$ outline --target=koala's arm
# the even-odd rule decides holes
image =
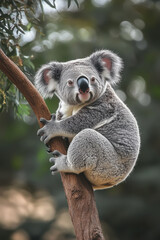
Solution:
[[[88,128],[93,128],[103,119],[103,115],[101,111],[101,107],[99,105],[99,109],[95,110],[97,109],[93,107],[85,107],[79,111],[79,112],[74,115],[67,118],[59,121],[55,120],[55,116],[54,115],[50,121],[44,120],[46,119],[41,119],[41,121],[44,125],[45,126],[38,130],[37,134],[41,137],[41,141],[45,141],[44,142],[46,145],[50,140],[52,138],[59,136],[63,137],[72,138],[78,133],[82,130]]]

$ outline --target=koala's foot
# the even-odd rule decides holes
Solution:
[[[68,172],[69,170],[69,169],[66,163],[67,156],[60,153],[60,152],[56,150],[52,152],[53,156],[53,157],[49,159],[49,162],[53,163],[53,166],[49,169],[51,170],[51,174],[53,175],[57,172]]]

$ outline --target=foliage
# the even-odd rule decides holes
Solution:
[[[32,81],[35,69],[34,65],[32,62],[32,55],[27,55],[29,54],[24,55],[22,48],[23,46],[22,35],[34,29],[38,33],[43,36],[43,32],[40,26],[40,15],[42,11],[44,17],[44,10],[43,3],[46,3],[50,7],[56,9],[56,0],[51,1],[47,0],[38,0],[34,1],[30,0],[25,1],[9,0],[2,0],[0,4],[0,46],[5,53],[16,63],[27,76]],[[29,109],[26,102],[24,105],[24,98],[21,93],[18,93],[18,97],[14,98],[15,92],[14,87],[11,88],[12,84],[8,81],[5,75],[0,71],[1,76],[0,83],[0,112],[8,109],[9,104],[13,104],[12,105],[15,110],[16,117],[24,118],[26,114],[29,114]],[[68,9],[70,6],[72,1],[74,1],[78,7],[78,3],[76,0],[68,0]],[[24,109],[22,109],[22,104],[23,106]]]
[[[33,26],[33,22],[29,21],[32,25],[30,33],[35,30],[34,39],[28,41],[27,33],[23,28],[25,39],[19,46],[20,57],[23,64],[22,69],[25,73],[33,75],[34,69],[36,70],[43,64],[50,61],[64,61],[87,56],[97,49],[107,48],[113,50],[121,56],[124,62],[124,68],[120,85],[116,87],[116,91],[131,109],[138,121],[140,128],[142,145],[141,152],[134,171],[125,182],[111,189],[95,192],[100,217],[104,227],[112,240],[118,239],[129,240],[156,240],[160,239],[160,233],[159,226],[160,218],[159,214],[160,210],[160,176],[159,172],[160,166],[159,156],[160,152],[160,77],[160,49],[159,45],[160,37],[159,27],[160,23],[160,1],[130,0],[92,0],[88,1],[79,1],[79,9],[73,0],[68,10],[69,1],[56,1],[56,11],[52,8],[47,9],[43,4],[43,14],[40,5],[38,11],[38,15],[34,15],[39,21],[37,25]],[[6,186],[17,183],[33,196],[40,189],[49,192],[56,202],[57,217],[45,223],[40,220],[33,222],[27,214],[24,222],[16,227],[7,227],[0,232],[0,238],[8,240],[17,229],[21,229],[29,234],[29,239],[58,239],[58,234],[63,230],[59,229],[57,220],[60,213],[59,209],[66,207],[65,199],[60,180],[59,175],[51,177],[49,171],[49,165],[46,160],[50,157],[45,152],[44,147],[36,136],[36,127],[32,116],[25,118],[26,124],[21,121],[12,121],[13,106],[8,104],[8,113],[1,113],[0,145],[1,157],[0,179],[1,185]],[[16,89],[7,82],[5,76],[0,76],[0,87],[4,92],[0,91],[1,102],[9,100],[13,103],[18,96]],[[73,235],[69,235],[70,227],[65,228],[66,221],[64,217],[63,225],[65,233],[59,239],[73,239]],[[52,101],[47,101],[51,112],[55,112],[56,107]],[[46,238],[45,234],[50,232],[53,227],[52,238]],[[5,44],[5,51],[11,56],[9,51]],[[30,71],[27,66],[31,62]],[[17,214],[21,212],[18,208]],[[9,235],[2,235],[2,232]]]

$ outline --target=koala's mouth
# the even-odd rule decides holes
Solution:
[[[76,101],[80,104],[90,102],[93,97],[93,96],[92,92],[86,92],[84,93],[77,93],[76,97]]]

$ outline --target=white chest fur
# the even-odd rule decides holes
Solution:
[[[67,118],[68,117],[76,114],[83,106],[84,105],[78,106],[69,105],[61,101],[60,106],[58,110],[63,115],[62,118],[63,119]]]

